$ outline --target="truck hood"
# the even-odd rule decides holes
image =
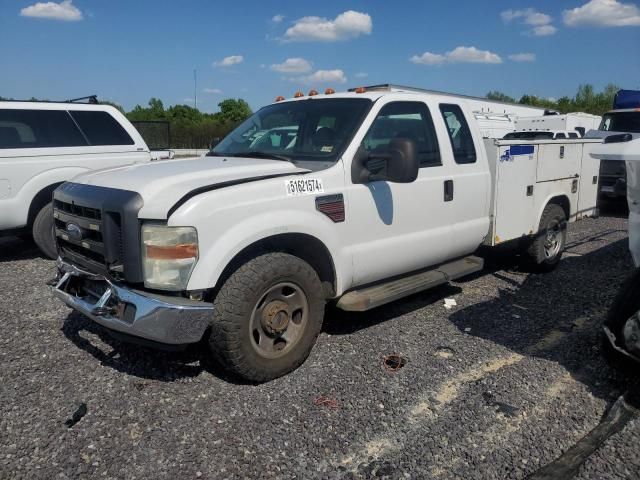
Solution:
[[[304,173],[308,171],[285,161],[262,159],[227,157],[199,157],[195,158],[171,160],[132,165],[89,172],[74,178],[73,182],[138,192],[145,202],[139,214],[141,218],[154,219],[165,219],[172,206],[190,192],[223,183],[283,175]]]

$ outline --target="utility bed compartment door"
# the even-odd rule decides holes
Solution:
[[[495,205],[495,227],[493,244],[500,243],[527,235],[534,230],[535,212],[534,193],[536,175],[538,151],[536,145],[517,144],[519,145],[501,145],[497,148],[499,159],[489,159],[497,162],[495,190],[496,194]]]
[[[580,171],[580,160],[582,148],[582,144],[560,143],[547,143],[538,145],[538,155],[537,182],[542,182],[577,177]]]

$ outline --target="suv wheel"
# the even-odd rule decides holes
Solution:
[[[57,259],[57,252],[54,229],[53,208],[52,204],[48,203],[37,214],[34,221],[32,231],[34,241],[41,251],[48,257],[52,259]]]
[[[320,280],[315,270],[300,258],[284,253],[268,253],[250,260],[233,273],[222,286],[214,301],[214,318],[209,340],[210,349],[215,359],[224,367],[243,379],[256,382],[268,381],[293,371],[305,361],[314,345],[322,325],[325,301]]]

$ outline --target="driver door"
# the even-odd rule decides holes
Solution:
[[[377,181],[366,184],[355,184],[348,178],[348,203],[346,224],[350,230],[353,264],[353,286],[359,286],[440,263],[448,259],[451,251],[452,230],[448,213],[445,183],[451,180],[452,165],[444,162],[445,158],[441,155],[439,138],[445,138],[446,132],[437,132],[429,107],[424,101],[391,101],[381,106],[360,146],[369,152],[384,153],[393,138],[403,137],[415,140],[420,162],[420,169],[416,181],[406,184]]]

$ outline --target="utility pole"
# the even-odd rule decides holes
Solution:
[[[194,76],[194,106],[196,110],[197,108],[197,70],[195,69],[193,70]]]

